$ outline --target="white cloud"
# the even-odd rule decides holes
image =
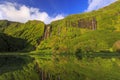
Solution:
[[[61,15],[58,15],[54,18],[52,18],[52,22],[53,21],[59,20],[64,18],[64,16],[60,14]]]
[[[20,5],[16,3],[11,3],[8,2],[0,4],[0,19],[8,19],[6,20],[14,21],[23,22],[23,23],[28,21],[29,20],[40,20],[46,23],[47,24],[48,24],[53,21],[56,20],[63,19],[64,17],[64,15],[60,14],[58,14],[58,15],[54,17],[51,17],[47,14],[49,13],[43,12],[42,12],[37,8],[29,7],[24,5]]]
[[[89,6],[88,6],[87,10],[84,11],[88,12],[94,10],[96,10],[100,8],[104,7],[118,0],[88,0],[88,2]]]

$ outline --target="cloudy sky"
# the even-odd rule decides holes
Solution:
[[[72,14],[78,13],[89,12],[93,10],[96,10],[103,7],[108,5],[116,1],[117,0],[0,0],[0,20],[5,19],[12,21],[23,22],[27,22],[29,20],[40,20],[46,23],[47,24],[51,22],[52,21],[62,19],[66,16]]]

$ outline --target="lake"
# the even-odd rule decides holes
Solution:
[[[120,61],[119,57],[112,57],[112,56],[108,58],[98,57],[91,57],[93,58],[84,57],[81,59],[78,58],[74,55],[33,55],[35,54],[28,55],[27,53],[18,55],[13,55],[16,53],[9,55],[11,54],[6,53],[6,55],[1,55],[0,58],[0,80],[120,80]]]

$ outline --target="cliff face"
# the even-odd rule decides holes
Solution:
[[[84,18],[86,19],[81,19],[74,21],[66,20],[65,24],[66,22],[66,27],[70,27],[70,26],[74,27],[83,28],[94,30],[98,29],[97,28],[97,22],[95,18],[90,19],[88,18]]]
[[[20,50],[24,51],[28,51],[35,50],[38,45],[39,45],[38,43],[39,39],[43,36],[44,30],[44,26],[45,26],[43,22],[39,21],[29,21],[26,23],[25,24],[16,22],[12,22],[5,20],[1,20],[0,23],[0,32],[1,34],[5,34],[12,37],[14,39],[10,39],[10,41],[8,37],[6,37],[6,40],[9,40],[9,43],[13,43],[14,40],[15,42],[14,46],[13,44],[9,44],[9,47],[8,45],[5,47],[3,46],[4,47],[0,46],[3,48],[6,48],[7,50],[3,50],[6,51],[20,51]],[[20,45],[20,44],[25,45],[21,48],[16,46],[21,46]],[[22,40],[26,42],[21,42],[18,40]],[[15,48],[20,48],[19,50],[13,49]],[[15,38],[19,39],[15,41],[14,38],[17,39]],[[8,48],[7,47],[12,48],[9,50],[8,49]],[[19,42],[19,45],[18,44]],[[10,47],[11,46],[13,47]]]
[[[52,26],[50,25],[46,25],[44,30],[43,39],[46,39],[50,37],[51,35],[52,30]]]
[[[96,11],[88,12],[81,14],[77,14],[68,16],[61,20],[55,21],[50,24],[52,30],[49,34],[50,29],[48,28],[45,34],[45,36],[47,36],[47,40],[46,38],[38,47],[38,50],[44,50],[46,49],[52,51],[52,53],[73,53],[77,52],[77,49],[81,49],[79,51],[95,52],[104,51],[112,49],[113,44],[120,39],[119,37],[120,33],[120,13],[119,15],[120,9],[120,1],[118,1],[106,7]],[[52,36],[48,37],[50,35]]]
[[[16,22],[12,22],[4,20],[1,20],[0,23],[0,32],[6,34],[15,38],[19,38],[27,41],[26,47],[23,49],[27,51],[35,50],[38,46],[42,46],[44,43],[48,43],[45,45],[48,47],[52,47],[57,46],[56,50],[57,49],[59,45],[59,43],[63,43],[65,48],[65,50],[67,45],[64,43],[67,42],[71,39],[78,38],[76,37],[81,37],[81,35],[83,35],[87,32],[95,31],[97,32],[99,30],[108,31],[108,33],[112,31],[120,31],[120,13],[119,15],[120,9],[119,7],[120,1],[115,2],[117,3],[112,4],[109,6],[104,8],[97,11],[95,11],[87,13],[72,15],[68,16],[65,18],[61,20],[52,22],[51,24],[47,25],[46,26],[43,22],[34,20],[35,21],[29,21],[26,23],[25,24]],[[55,43],[51,45],[51,42],[57,42]],[[49,42],[44,42],[47,41]],[[71,40],[70,42],[72,42]],[[42,41],[42,45],[41,43]],[[62,44],[61,46],[63,46]],[[50,39],[52,40],[49,40]]]
[[[29,21],[26,23],[25,24],[16,22],[12,22],[5,20],[1,20],[0,23],[0,30],[1,36],[0,34],[1,39],[0,43],[1,47],[0,45],[0,51],[22,51],[20,50],[24,51],[28,51],[35,50],[38,45],[40,45],[41,41],[42,41],[50,37],[51,35],[52,29],[51,25],[46,25],[43,23],[39,21]],[[13,44],[14,40],[17,43]],[[19,41],[22,40],[24,41]],[[5,36],[5,40],[4,38]]]

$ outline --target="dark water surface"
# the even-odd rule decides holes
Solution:
[[[76,56],[72,55],[73,56],[64,55],[66,56],[62,55],[28,55],[28,53],[18,55],[14,55],[14,52],[12,55],[8,55],[8,53],[5,54],[7,55],[0,55],[0,80],[120,80],[120,59],[117,57],[112,57],[112,56],[108,58],[104,58],[98,57],[91,58],[85,57],[87,58],[78,59]]]

